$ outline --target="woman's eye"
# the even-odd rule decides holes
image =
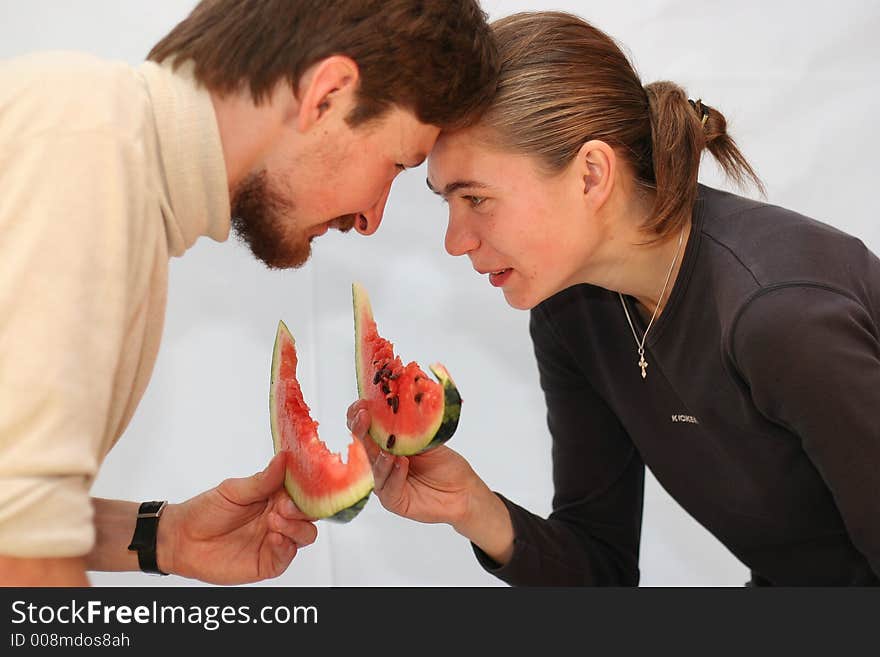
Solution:
[[[407,168],[404,164],[398,163],[395,165],[399,172],[402,172],[407,170]]]

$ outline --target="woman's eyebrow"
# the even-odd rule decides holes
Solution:
[[[442,191],[438,190],[433,186],[428,178],[426,178],[426,185],[432,192],[441,196],[447,196],[460,189],[465,188],[484,189],[488,187],[488,185],[476,181],[468,180],[455,181],[446,185]]]

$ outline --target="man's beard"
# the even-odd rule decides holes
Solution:
[[[296,268],[304,264],[311,255],[311,239],[303,234],[297,224],[294,203],[283,197],[270,182],[267,174],[264,170],[250,176],[241,183],[235,191],[232,203],[232,227],[238,239],[248,245],[253,254],[270,268],[277,269]],[[334,226],[343,232],[350,230],[355,222],[355,214],[336,218]]]

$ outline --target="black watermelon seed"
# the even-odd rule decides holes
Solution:
[[[380,370],[374,375],[373,382],[374,385],[378,384],[380,380],[382,377],[382,371]]]
[[[390,402],[389,402],[392,408],[394,414],[396,414],[398,410],[399,404],[399,400],[398,396],[395,395],[390,398]]]
[[[386,397],[386,402],[387,402],[389,406],[393,406],[393,402],[392,401],[393,397],[389,396],[390,397]]]
[[[392,434],[388,436],[386,448],[391,449],[394,445],[396,441],[396,438],[394,434]]]
[[[383,393],[387,395],[391,392],[390,388],[387,383],[383,382],[381,386],[381,389]]]
[[[400,374],[389,374],[388,378],[391,380],[396,380],[398,377],[399,379]]]
[[[414,400],[416,403],[420,403],[421,399],[422,399],[423,393],[421,392],[419,392],[415,394]]]

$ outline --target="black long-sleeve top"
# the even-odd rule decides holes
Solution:
[[[678,503],[750,569],[754,583],[781,585],[877,585],[880,573],[880,261],[858,239],[790,211],[701,186],[689,240],[669,302],[646,339],[647,378],[641,378],[635,340],[616,292],[581,284],[558,293],[532,310],[531,330],[552,441],[554,497],[550,518],[540,518],[503,497],[515,529],[513,558],[501,568],[475,547],[483,567],[511,585],[637,585],[645,465]],[[625,298],[639,338],[646,327],[632,299]]]

